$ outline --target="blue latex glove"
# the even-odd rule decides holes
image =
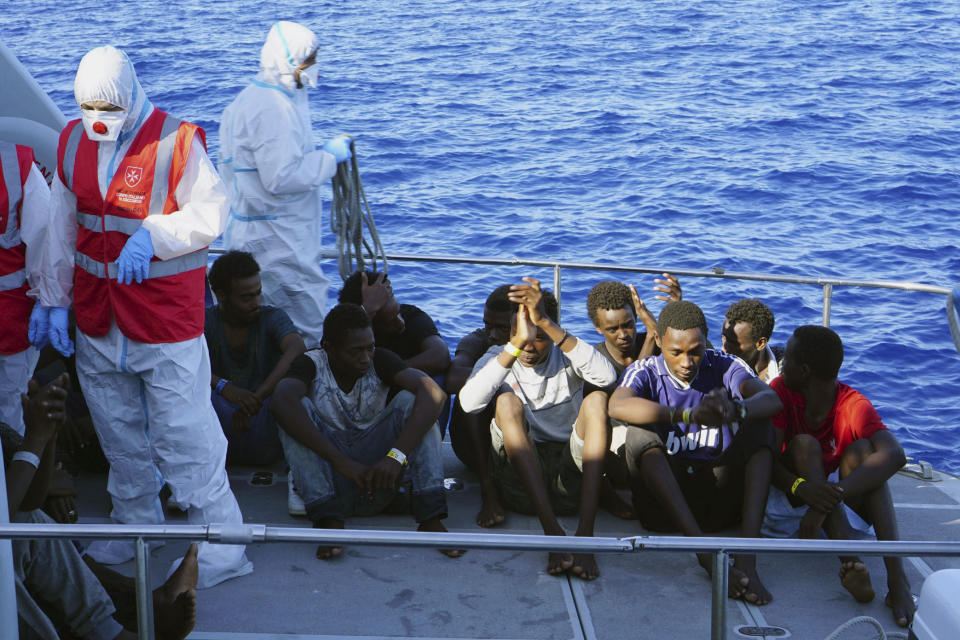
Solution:
[[[38,302],[36,302],[30,316],[28,328],[28,338],[30,342],[36,349],[40,350],[49,343],[49,309],[44,307]]]
[[[69,322],[69,315],[68,308],[64,307],[54,307],[49,309],[49,317],[50,327],[49,334],[50,340],[55,349],[60,352],[63,356],[68,357],[74,353],[74,345],[69,336],[68,330]]]
[[[350,139],[346,136],[340,136],[330,139],[325,142],[322,149],[333,155],[336,159],[337,163],[340,163],[350,159],[352,156],[350,149]]]
[[[116,262],[118,266],[117,282],[128,286],[135,277],[137,283],[141,283],[148,274],[150,261],[154,254],[150,233],[147,229],[141,226],[126,242]]]

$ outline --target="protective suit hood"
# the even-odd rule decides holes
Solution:
[[[261,50],[259,79],[264,82],[280,86],[290,92],[298,91],[293,75],[295,69],[318,48],[319,42],[313,31],[298,23],[287,21],[279,21],[272,26]]]
[[[108,102],[125,109],[126,115],[121,131],[126,132],[132,130],[150,105],[138,80],[132,64],[128,57],[123,51],[109,45],[92,49],[81,59],[75,79],[74,92],[76,101],[79,105],[85,102],[100,100]]]

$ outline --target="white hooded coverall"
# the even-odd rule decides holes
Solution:
[[[77,372],[98,436],[111,467],[107,486],[113,501],[112,519],[117,522],[147,524],[164,522],[159,493],[165,481],[171,489],[173,499],[187,509],[190,524],[220,523],[241,524],[242,516],[225,471],[227,442],[210,400],[210,363],[204,336],[173,343],[141,343],[125,337],[113,318],[107,335],[92,338],[77,329]],[[175,196],[180,209],[167,215],[149,215],[141,224],[149,230],[155,255],[163,261],[204,248],[222,232],[228,210],[225,190],[198,137],[194,138]],[[126,54],[110,46],[93,49],[81,60],[75,81],[75,96],[78,104],[99,99],[124,108],[127,115],[116,142],[97,142],[98,179],[101,195],[105,197],[116,168],[154,108],[147,99]],[[55,295],[41,291],[41,303],[47,306],[70,306],[77,232],[77,198],[60,180],[58,171],[53,180],[51,199],[53,225],[48,233],[45,260],[46,272],[60,284]],[[242,545],[200,544],[198,588],[206,588],[254,570]],[[87,550],[94,559],[107,563],[125,562],[135,555],[131,541],[97,541]]]
[[[263,303],[281,308],[287,313],[303,337],[308,349],[319,346],[329,284],[320,267],[322,202],[321,189],[336,173],[336,159],[330,153],[314,147],[306,85],[298,90],[293,75],[294,69],[317,49],[318,41],[312,31],[296,23],[282,21],[272,27],[262,48],[259,74],[224,111],[220,128],[220,154],[219,169],[230,197],[230,216],[224,236],[226,249],[247,251],[253,254],[261,269]]]

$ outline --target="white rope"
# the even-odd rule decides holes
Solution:
[[[341,276],[344,280],[357,270],[369,268],[377,270],[378,259],[383,266],[378,270],[387,273],[387,263],[384,249],[374,223],[360,178],[353,136],[348,136],[350,140],[351,161],[338,163],[336,175],[332,179],[333,199],[331,209],[331,228],[337,239],[338,269]],[[371,260],[368,266],[366,259]]]
[[[871,635],[870,638],[876,640],[901,639],[905,639],[909,636],[904,632],[895,632],[887,633],[880,622],[873,618],[868,616],[860,616],[851,619],[839,626],[824,639],[827,640],[837,640],[848,630],[858,625],[865,625],[872,626],[878,635]]]

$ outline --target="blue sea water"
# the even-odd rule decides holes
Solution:
[[[552,2],[523,0],[298,2],[204,1],[103,3],[86,0],[7,0],[0,11],[1,36],[69,118],[78,113],[71,88],[78,60],[90,47],[110,43],[127,50],[153,103],[206,128],[212,157],[218,156],[218,116],[256,71],[259,49],[272,21],[291,18],[313,26],[320,36],[320,85],[311,98],[317,140],[343,132],[355,135],[363,181],[388,252],[571,260],[699,269],[900,280],[952,286],[960,277],[956,216],[960,203],[957,141],[960,127],[960,6],[924,0],[813,1],[783,0]],[[942,295],[838,287],[833,300],[832,325],[844,339],[846,359],[840,377],[867,394],[912,456],[960,473],[960,407],[957,402],[960,359],[950,339]],[[397,263],[390,270],[398,296],[431,312],[449,344],[480,323],[482,300],[493,287],[529,274],[551,282],[550,269]],[[684,297],[703,306],[716,344],[726,307],[741,296],[761,297],[778,319],[772,343],[784,344],[795,325],[820,322],[822,293],[816,286],[683,278]],[[564,326],[589,339],[598,338],[586,317],[584,298],[593,283],[616,274],[566,271],[563,280]],[[651,275],[630,277],[655,313]]]

